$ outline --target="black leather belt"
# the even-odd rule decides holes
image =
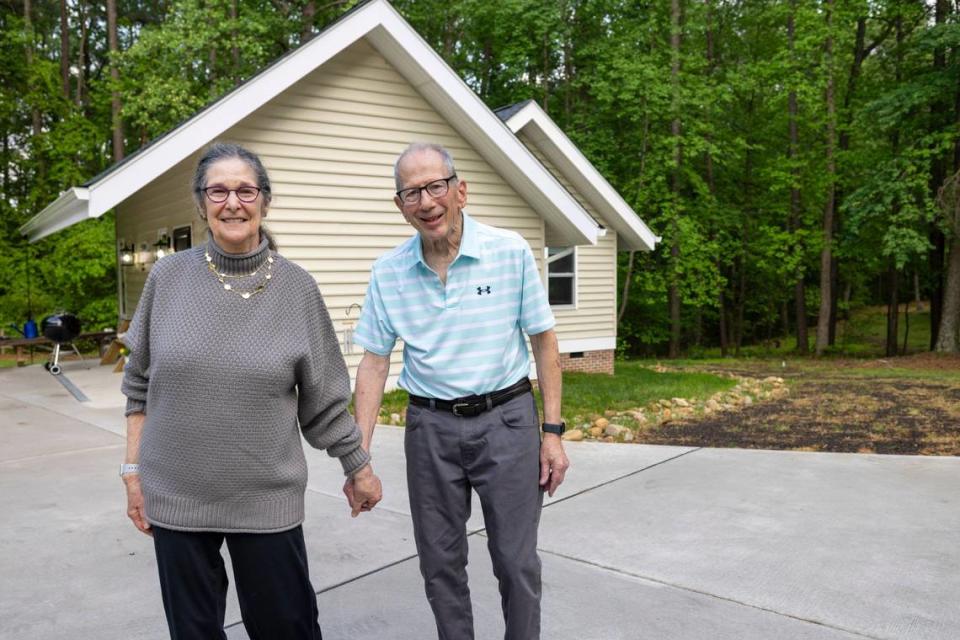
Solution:
[[[448,411],[459,417],[473,417],[479,415],[520,395],[531,391],[532,387],[529,379],[525,378],[506,388],[483,395],[473,395],[451,400],[440,400],[413,395],[409,396],[410,403],[419,406]]]

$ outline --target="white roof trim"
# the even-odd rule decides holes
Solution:
[[[20,230],[21,234],[28,236],[29,242],[35,242],[57,231],[92,217],[99,217],[89,215],[88,203],[89,199],[89,189],[80,187],[73,187],[61,193],[56,200],[22,226]]]
[[[33,241],[86,218],[99,217],[129,197],[349,46],[364,37],[390,61],[492,166],[508,168],[500,173],[542,215],[548,224],[572,244],[596,244],[597,227],[593,220],[497,117],[386,0],[374,0],[348,14],[316,37],[141,151],[86,186],[83,202],[79,199],[69,207],[62,203],[63,195],[20,229]]]
[[[605,221],[616,231],[624,249],[652,251],[661,238],[652,232],[635,212],[536,102],[531,101],[507,120],[507,126],[515,133],[524,132],[603,217]]]

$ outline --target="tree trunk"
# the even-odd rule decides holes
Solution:
[[[905,334],[903,340],[902,346],[901,355],[906,355],[907,351],[910,327],[909,299],[905,303],[904,315],[905,329]]]
[[[780,313],[782,325],[781,332],[781,336],[786,340],[790,333],[788,301],[784,300],[781,303]]]
[[[314,0],[309,0],[304,6],[302,14],[302,23],[300,37],[300,42],[303,43],[310,39],[313,33],[314,24],[316,13],[316,5]],[[232,4],[232,11],[236,13],[236,1],[234,0]]]
[[[124,141],[124,130],[121,115],[122,104],[118,88],[119,74],[116,58],[119,53],[117,15],[116,0],[106,0],[107,14],[108,45],[110,54],[110,74],[113,86],[111,97],[111,113],[113,158],[114,162],[120,161],[125,156]]]
[[[898,292],[898,273],[894,259],[891,257],[888,269],[888,302],[887,325],[885,356],[892,357],[897,355],[898,347],[897,341],[898,335],[898,317],[899,313]]]
[[[790,200],[790,211],[788,221],[788,229],[792,235],[800,226],[800,192],[799,188],[800,172],[796,159],[798,150],[798,101],[796,88],[792,87],[788,94],[788,126],[789,134],[788,157],[790,164],[791,179]],[[796,278],[794,295],[796,319],[796,350],[801,354],[808,354],[809,344],[807,327],[803,265],[800,264]],[[795,45],[795,22],[796,0],[791,0],[787,23],[788,37],[788,45],[792,61]],[[802,252],[802,246],[798,250]]]
[[[24,26],[28,39],[25,49],[25,59],[27,64],[28,74],[28,78],[32,75],[32,71],[34,48],[34,36],[32,24],[32,8],[30,0],[24,0]],[[35,142],[42,133],[42,122],[41,113],[39,109],[35,104],[31,104],[31,127]],[[37,162],[37,179],[42,182],[46,177],[46,162],[43,156],[38,153]],[[32,82],[28,79],[31,84],[28,88],[28,92],[32,91]]]
[[[680,168],[682,160],[682,154],[680,137],[681,131],[681,124],[679,112],[679,91],[680,51],[681,42],[680,21],[681,9],[679,0],[671,0],[671,50],[672,54],[671,77],[673,96],[671,131],[674,147],[673,159],[674,163],[671,176],[671,188],[673,199],[671,246],[671,261],[669,293],[669,299],[671,330],[669,346],[669,358],[679,358],[681,333],[680,316],[680,305],[678,264],[679,260],[679,232],[677,219],[679,215],[680,197],[679,188]]]
[[[960,170],[957,171],[939,192],[937,202],[950,227],[950,245],[948,257],[946,280],[941,319],[935,347],[936,351],[949,353],[958,352],[958,329],[960,329]]]
[[[919,271],[914,270],[913,276],[913,280],[915,303],[915,311],[920,312],[922,311],[922,301],[920,288]]]
[[[68,101],[70,98],[70,49],[69,38],[70,34],[68,20],[68,9],[66,0],[60,0],[60,64],[61,82],[63,95]]]
[[[928,261],[930,276],[930,322],[931,350],[939,350],[937,347],[941,321],[945,305],[944,276],[944,266],[946,262],[946,237],[935,222],[930,225],[929,239],[934,248],[929,255]],[[932,159],[930,186],[930,193],[935,197],[945,182],[947,173],[944,158],[937,156]],[[939,26],[945,24],[950,11],[950,0],[935,0],[935,24]],[[940,73],[946,66],[946,53],[943,47],[935,47],[933,54],[933,65],[935,73]],[[940,123],[934,122],[932,126],[936,129]],[[934,118],[940,110],[934,109]]]
[[[947,281],[943,301],[943,311],[935,348],[937,352],[953,353],[958,351],[958,329],[960,329],[960,290],[960,238],[955,224],[954,231],[950,244],[947,273]]]
[[[821,277],[820,306],[817,329],[816,352],[818,356],[823,354],[829,344],[829,325],[832,302],[832,281],[831,277],[833,232],[835,208],[835,192],[836,170],[834,149],[836,133],[836,112],[833,64],[833,22],[834,0],[825,0],[826,8],[827,34],[825,42],[825,65],[827,72],[826,102],[827,114],[826,154],[827,190],[823,219],[823,246],[821,254]]]
[[[240,52],[238,44],[238,35],[236,27],[238,16],[238,7],[237,0],[231,0],[229,7],[229,16],[233,27],[231,31],[231,46],[232,76],[235,82],[240,81]],[[305,6],[304,13],[306,14],[308,8]],[[308,6],[313,4],[311,1]]]
[[[739,358],[743,340],[743,332],[745,301],[746,287],[746,263],[745,256],[741,256],[738,260],[738,288],[736,298],[736,315],[734,321],[734,329],[735,333],[734,346],[734,356]]]
[[[727,357],[729,349],[728,332],[726,318],[727,311],[725,301],[724,287],[721,287],[718,298],[719,306],[719,330],[721,357]]]
[[[87,53],[89,29],[89,24],[87,19],[85,2],[81,0],[77,5],[78,17],[80,25],[80,35],[78,51],[76,97],[75,99],[77,106],[82,108],[86,102],[86,81],[85,74],[87,63],[86,57]]]

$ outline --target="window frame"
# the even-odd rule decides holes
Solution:
[[[563,310],[567,309],[574,310],[578,308],[578,246],[554,247],[545,246],[543,250],[545,279],[548,302],[552,309]],[[552,277],[568,279],[572,281],[571,290],[572,300],[568,302],[556,303],[550,301],[550,281]],[[550,264],[571,255],[573,259],[573,271],[555,274],[550,274]],[[554,255],[550,255],[551,249],[560,251]]]

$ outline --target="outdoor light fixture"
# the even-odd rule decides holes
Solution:
[[[165,256],[173,253],[174,251],[171,246],[170,239],[166,234],[162,234],[154,246],[154,252],[155,260],[159,260]]]
[[[123,266],[133,266],[135,259],[135,246],[132,244],[128,245],[122,244],[120,248],[120,264]]]

